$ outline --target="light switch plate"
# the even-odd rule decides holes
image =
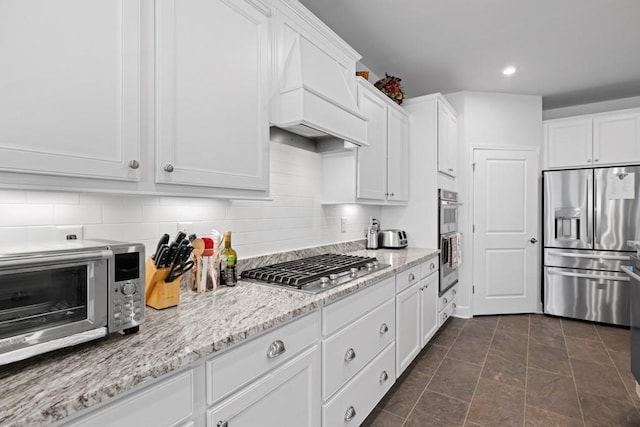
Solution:
[[[343,234],[344,233],[346,232],[347,222],[347,218],[345,217],[341,217],[340,220],[340,230]]]

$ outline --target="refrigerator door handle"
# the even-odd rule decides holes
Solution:
[[[580,273],[567,272],[554,268],[549,268],[549,272],[553,274],[570,277],[582,278],[594,280],[620,281],[630,281],[630,278],[625,276],[600,275],[595,275]]]
[[[632,278],[640,282],[640,276],[633,272],[631,267],[629,266],[621,266],[622,270]]]
[[[626,261],[630,260],[630,256],[607,255],[589,254],[579,254],[567,252],[550,251],[548,254],[551,255],[568,257],[573,258],[601,259],[612,260]]]
[[[594,225],[593,220],[596,218],[591,219],[589,218],[590,214],[593,210],[593,197],[594,191],[593,184],[594,186],[592,171],[587,174],[586,193],[587,207],[585,215],[586,215],[587,242],[590,246],[592,244],[593,236]],[[595,212],[593,216],[595,217]]]

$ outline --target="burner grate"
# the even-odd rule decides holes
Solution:
[[[322,254],[296,260],[265,266],[244,271],[240,274],[242,278],[249,278],[264,281],[270,283],[277,283],[296,287],[300,289],[304,285],[331,274],[337,274],[348,271],[352,268],[360,268],[371,262],[377,261],[377,258],[338,254]]]

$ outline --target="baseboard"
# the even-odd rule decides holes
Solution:
[[[466,319],[474,317],[470,306],[463,306],[457,305],[455,311],[453,315],[453,317],[465,318]]]

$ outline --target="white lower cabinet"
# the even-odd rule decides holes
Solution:
[[[392,343],[361,371],[350,382],[322,407],[322,427],[353,426],[359,426],[380,400],[388,391],[395,381],[394,365],[395,355],[395,347]]]
[[[420,315],[421,323],[421,347],[422,349],[435,334],[439,327],[437,315],[438,287],[438,283],[439,277],[437,271],[422,280],[420,289],[421,305]]]
[[[319,346],[315,345],[254,383],[240,391],[213,408],[207,411],[207,427],[249,427],[260,426],[269,427],[292,426],[308,426],[312,427],[320,425],[320,353]]]
[[[413,360],[420,351],[421,347],[420,330],[420,323],[421,295],[420,288],[423,282],[419,282],[397,295],[396,300],[396,376],[400,376]]]
[[[438,279],[437,266],[431,262],[428,267],[422,266],[422,271],[431,273],[408,288],[398,287],[403,290],[396,295],[396,377],[400,376],[436,332],[439,326],[438,319]],[[397,280],[405,276],[401,273],[397,275]],[[417,271],[421,271],[419,265]]]
[[[322,346],[323,366],[323,399],[328,398],[384,348],[394,341],[395,317],[395,308],[392,299],[323,342]]]

